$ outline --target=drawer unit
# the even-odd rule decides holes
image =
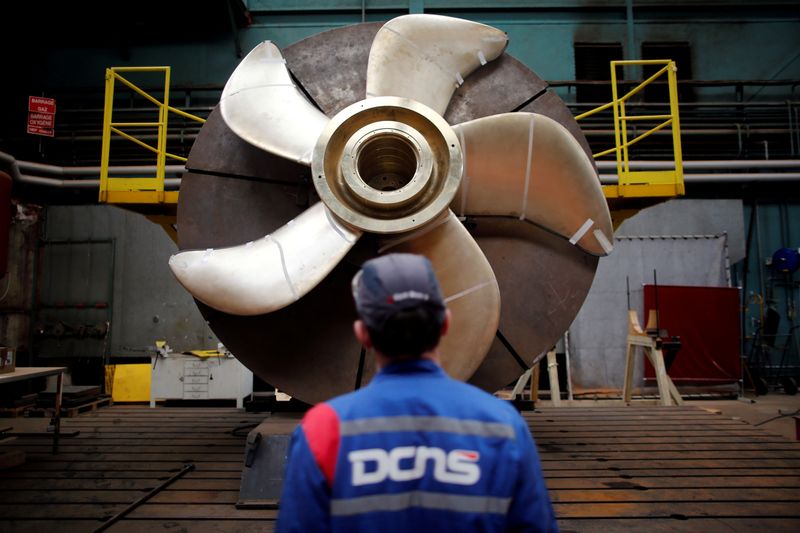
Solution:
[[[166,356],[153,356],[150,405],[154,408],[156,400],[180,399],[191,400],[220,399],[235,399],[239,408],[243,407],[243,398],[251,394],[253,389],[253,373],[232,357],[215,357],[201,358],[190,355],[179,354]]]

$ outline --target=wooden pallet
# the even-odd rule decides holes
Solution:
[[[62,416],[67,417],[75,417],[80,414],[95,411],[101,407],[113,405],[113,400],[111,396],[107,396],[90,402],[70,407],[62,407]]]
[[[594,532],[599,531],[800,531],[800,444],[771,434],[762,428],[693,407],[588,407],[547,408],[524,414],[536,438],[547,484],[562,531]],[[113,525],[109,532],[135,532],[155,529],[166,532],[273,531],[276,515],[274,510],[236,509],[247,430],[232,435],[233,428],[261,422],[266,415],[246,413],[228,408],[150,408],[117,405],[63,420],[63,431],[81,431],[79,436],[61,441],[59,455],[52,456],[48,440],[19,439],[13,445],[26,447],[27,464],[0,473],[0,523],[4,532],[51,531],[91,531],[191,462],[196,468]],[[271,418],[281,431],[290,431],[297,419]]]
[[[35,407],[35,404],[31,404],[14,407],[6,407],[0,408],[0,417],[10,417],[15,418],[24,415],[25,411],[26,411]]]

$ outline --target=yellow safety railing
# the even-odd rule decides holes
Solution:
[[[604,185],[603,190],[606,198],[643,197],[673,197],[685,194],[683,174],[676,73],[677,69],[674,60],[626,60],[628,61],[611,61],[612,102],[576,116],[577,121],[613,107],[615,142],[615,147],[592,155],[595,159],[612,153],[616,154],[618,179],[618,185]],[[668,126],[671,128],[673,149],[674,169],[655,171],[631,171],[630,166],[629,148],[633,145]],[[649,115],[627,115],[625,103],[665,73],[667,77],[669,93],[669,114]],[[618,97],[617,70],[619,66],[664,65],[658,71],[635,87],[623,96]],[[629,124],[636,121],[651,122],[660,121],[657,125],[632,139],[628,139]]]
[[[105,82],[105,95],[102,142],[99,201],[106,203],[145,204],[176,204],[178,199],[178,191],[165,191],[164,183],[165,173],[165,162],[167,157],[185,162],[186,158],[166,152],[168,113],[172,112],[189,119],[204,123],[204,119],[170,106],[169,102],[170,66],[155,66],[153,67],[114,67],[106,69]],[[156,177],[119,177],[109,178],[108,174],[112,133],[120,136],[156,154]],[[115,84],[117,81],[155,105],[158,110],[158,120],[154,122],[113,122],[113,111]],[[143,90],[121,75],[124,72],[163,72],[164,78],[163,102]],[[124,131],[120,128],[157,128],[156,146],[152,146]]]

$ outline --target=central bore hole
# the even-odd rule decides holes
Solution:
[[[362,180],[369,186],[380,191],[392,191],[400,189],[409,183],[415,174],[417,166],[417,160],[414,148],[408,140],[399,135],[389,133],[376,136],[364,143],[357,156],[357,169]]]

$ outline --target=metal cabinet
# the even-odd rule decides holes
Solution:
[[[253,392],[253,373],[235,358],[228,356],[202,358],[191,355],[176,354],[167,356],[158,355],[152,356],[152,373],[150,406],[154,407],[157,399],[184,399],[188,400],[223,399],[235,399],[237,408],[243,408],[243,398]]]

